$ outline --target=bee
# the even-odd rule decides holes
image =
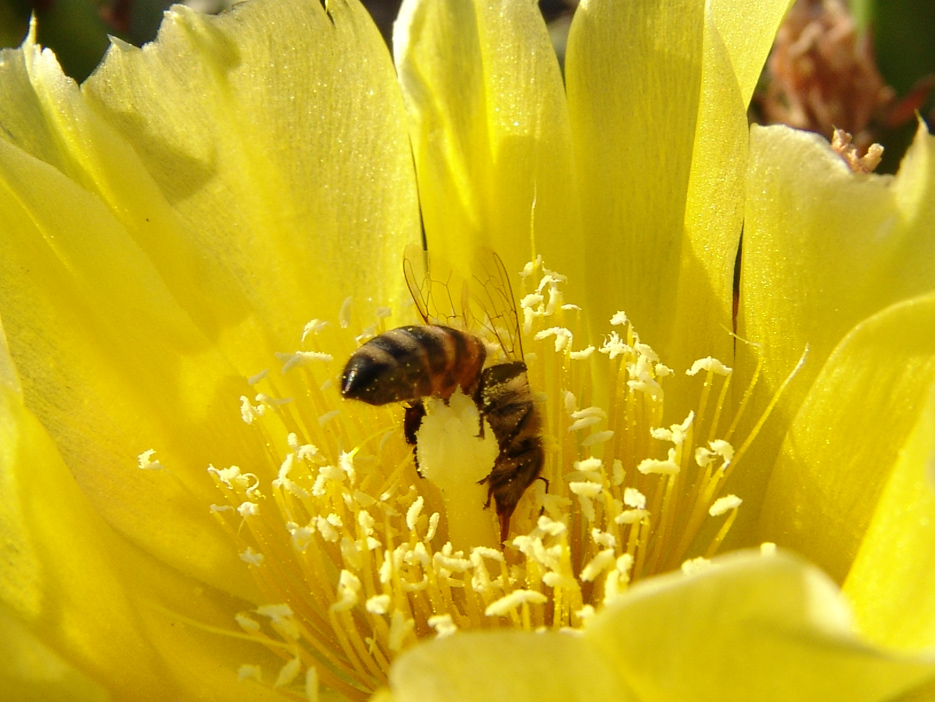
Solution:
[[[492,250],[481,252],[473,268],[475,274],[456,291],[456,277],[441,265],[430,266],[429,255],[416,246],[409,246],[403,264],[406,282],[424,325],[399,327],[372,338],[353,353],[344,368],[341,383],[342,396],[376,405],[405,401],[404,436],[409,444],[416,446],[416,434],[426,413],[421,398],[436,397],[447,401],[458,387],[475,402],[482,419],[486,419],[498,443],[499,453],[490,474],[482,482],[489,486],[485,509],[494,500],[499,521],[501,543],[507,539],[510,519],[523,493],[540,475],[544,461],[541,414],[532,396],[522,352],[519,322],[508,274],[501,259]],[[499,347],[497,362],[490,363],[484,339],[465,329],[476,326]],[[474,323],[473,308],[483,314]]]

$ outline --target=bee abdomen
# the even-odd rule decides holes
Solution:
[[[359,348],[349,359],[342,376],[342,396],[376,405],[402,401],[411,401],[428,396],[447,398],[459,385],[469,391],[476,383],[485,359],[485,349],[479,338],[445,326],[428,325],[402,327],[391,330],[372,339]]]

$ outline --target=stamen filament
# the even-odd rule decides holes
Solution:
[[[705,554],[705,558],[712,558],[717,552],[734,522],[738,512],[736,508],[731,510],[727,518],[711,542]]]
[[[727,395],[730,385],[731,379],[733,376],[733,372],[729,372],[724,378],[717,402],[714,416],[710,425],[707,440],[708,444],[717,437],[717,431],[719,424],[721,415],[726,402]]]
[[[705,374],[705,379],[702,388],[696,412],[697,421],[700,427],[705,415],[705,413],[710,394],[714,374],[712,370],[708,369]]]
[[[353,671],[362,682],[366,679],[367,670],[361,658],[357,656],[354,646],[350,640],[342,624],[338,621],[333,612],[329,612],[332,629],[335,633],[340,647],[351,666]]]
[[[808,356],[809,348],[807,345],[794,369],[790,372],[784,380],[759,419],[744,442],[735,452],[734,459],[724,475],[728,478],[733,468],[747,451],[778,402],[784,392],[794,377],[803,366]],[[759,370],[760,364],[758,363],[757,370]]]
[[[739,423],[742,418],[749,403],[753,396],[753,392],[758,381],[762,367],[762,356],[757,354],[757,363],[755,367],[753,375],[746,389],[733,421],[724,437],[725,440],[730,441]]]

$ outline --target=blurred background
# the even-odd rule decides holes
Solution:
[[[877,172],[894,172],[915,131],[917,112],[934,128],[935,120],[935,1],[923,0],[798,0],[780,31],[750,110],[750,120],[761,123],[784,123],[818,132],[829,138],[834,126],[851,133],[859,153],[875,142],[886,148]],[[108,34],[139,46],[155,38],[162,14],[172,3],[161,0],[0,0],[0,46],[16,47],[25,36],[30,15],[35,13],[39,43],[55,50],[66,73],[80,82],[92,72],[109,44]],[[560,62],[563,57],[566,38],[577,0],[540,0],[539,5],[548,26]],[[392,25],[401,0],[363,0],[390,45]],[[201,12],[219,12],[230,6],[233,0],[188,0],[185,4]]]

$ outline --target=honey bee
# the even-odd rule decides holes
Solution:
[[[510,519],[524,491],[540,476],[544,461],[540,412],[533,399],[522,354],[519,321],[507,272],[501,259],[492,251],[481,252],[473,267],[474,275],[456,290],[457,277],[439,264],[433,263],[419,247],[409,246],[403,264],[406,282],[424,325],[399,327],[372,338],[353,353],[343,371],[341,385],[342,396],[376,405],[405,401],[404,434],[408,443],[416,446],[416,434],[426,413],[421,398],[435,397],[447,400],[458,387],[474,401],[482,418],[487,420],[500,449],[491,472],[482,482],[488,485],[487,507],[495,500],[502,543],[507,538]],[[465,330],[475,326],[499,347],[496,361],[485,365],[489,358],[483,338]],[[474,308],[480,313],[474,321]]]

